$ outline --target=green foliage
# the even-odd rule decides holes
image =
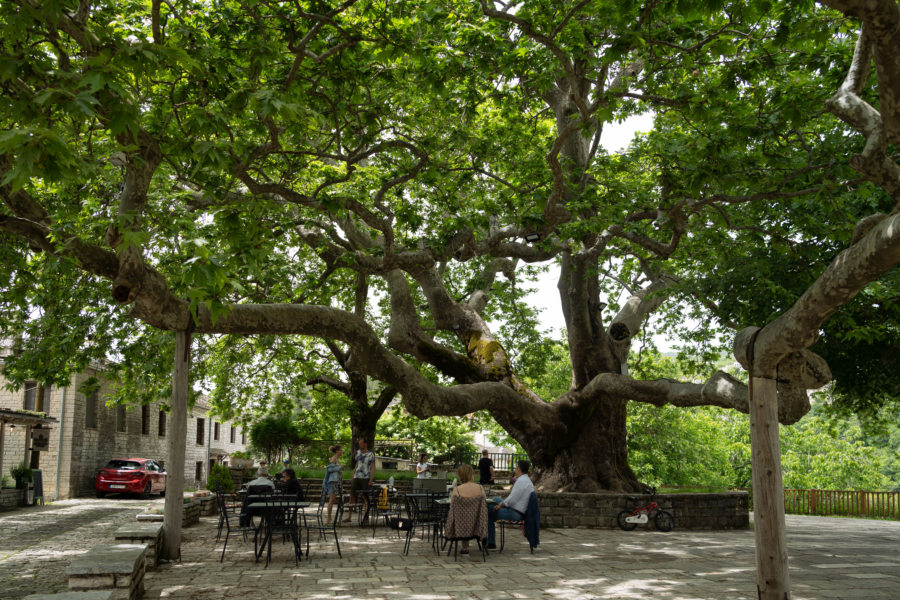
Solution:
[[[273,457],[283,453],[287,453],[305,441],[301,436],[296,423],[288,416],[269,415],[254,422],[251,426],[249,432],[250,445],[253,450],[265,456],[267,461],[271,466]]]
[[[389,439],[412,439],[417,441],[417,453],[427,453],[429,462],[454,462],[457,452],[475,452],[477,448],[472,439],[472,427],[468,418],[460,417],[433,417],[424,421],[408,414],[402,407],[396,406],[388,410],[378,424],[377,433],[378,437]]]
[[[234,483],[229,468],[221,464],[217,463],[212,466],[206,484],[206,489],[216,491],[221,490],[227,492],[231,492],[234,488]]]
[[[13,467],[10,472],[17,483],[22,482],[31,482],[33,477],[33,472],[31,468],[27,467],[23,461]]]
[[[238,450],[230,453],[229,456],[233,458],[246,459],[248,460],[253,458],[252,452]]]

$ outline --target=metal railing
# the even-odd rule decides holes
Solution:
[[[491,459],[494,467],[495,471],[514,471],[517,460],[528,460],[528,456],[523,453],[507,454],[509,453],[490,453],[486,456]],[[483,455],[479,452],[458,452],[456,454],[456,459],[454,467],[458,467],[461,464],[469,464],[476,468]]]

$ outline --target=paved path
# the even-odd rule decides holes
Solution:
[[[203,517],[199,525],[185,529],[181,563],[163,565],[146,575],[146,598],[203,600],[258,597],[270,600],[336,598],[378,600],[411,600],[545,598],[580,600],[615,598],[648,600],[655,599],[751,600],[756,598],[753,531],[703,532],[674,531],[670,533],[575,529],[543,530],[540,548],[530,555],[526,541],[513,533],[503,554],[493,553],[484,564],[476,553],[455,563],[452,557],[434,555],[428,542],[415,539],[408,557],[401,556],[402,542],[381,527],[373,540],[370,529],[344,528],[340,536],[344,559],[338,559],[333,543],[312,543],[312,558],[295,567],[288,546],[273,545],[273,563],[266,569],[252,560],[252,543],[231,539],[223,564],[218,562],[223,544],[214,544],[216,517]],[[900,523],[860,520],[787,516],[793,600],[900,598]],[[62,581],[70,553],[110,539],[112,530],[130,519],[147,501],[81,501],[100,521],[78,528],[66,510],[29,512],[0,513],[0,596],[14,598],[46,589],[44,581]],[[5,530],[13,522],[24,533],[53,531],[47,525],[55,519],[61,532],[27,546]]]
[[[39,592],[53,593],[67,590],[65,571],[73,555],[82,553],[98,543],[112,540],[114,531],[123,524],[133,522],[137,513],[152,501],[123,499],[82,499],[61,501],[47,505],[0,513],[0,596],[3,600],[19,598]]]

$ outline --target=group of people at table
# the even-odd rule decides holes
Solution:
[[[487,498],[484,486],[493,484],[494,467],[486,449],[479,462],[480,484],[474,482],[474,468],[466,463],[457,468],[458,483],[450,493],[450,503],[457,497],[482,497],[489,504],[487,549],[496,549],[495,522],[499,520],[522,521],[525,517],[530,497],[535,488],[528,475],[530,466],[528,461],[521,460],[517,463],[514,476],[511,480],[513,487],[506,498],[499,497]],[[348,512],[343,521],[350,522],[358,499],[373,487],[375,456],[368,448],[366,441],[360,437],[355,458],[355,466],[350,489],[350,502],[347,506]],[[338,494],[342,494],[342,446],[334,445],[329,448],[332,455],[328,462],[323,480],[320,505],[327,503],[327,522],[331,522],[332,510]],[[301,494],[301,486],[294,470],[290,468],[289,461],[285,460],[283,469],[279,475],[278,490],[287,495]],[[257,478],[248,483],[248,489],[258,486],[276,488],[276,483],[267,477],[266,463],[262,463]],[[431,470],[423,453],[417,465],[417,477],[427,477]],[[468,540],[462,542],[461,554],[468,554]]]

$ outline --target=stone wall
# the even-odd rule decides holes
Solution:
[[[635,504],[628,500],[629,496],[638,498],[642,506],[650,502],[650,495],[636,496],[627,494],[605,493],[591,494],[538,492],[542,527],[552,528],[569,527],[594,528],[617,528],[616,517],[620,511]],[[676,528],[704,530],[723,529],[746,529],[749,525],[749,496],[747,492],[734,491],[721,493],[673,494],[659,494],[657,500],[662,508],[673,514]],[[321,480],[303,479],[303,487],[309,486],[309,501],[316,502],[320,496]],[[412,491],[413,480],[395,481],[395,486],[401,493]],[[495,489],[490,495],[506,496],[508,491]],[[638,528],[654,528],[653,521],[645,525],[639,525]],[[344,492],[349,492],[349,481],[345,481]],[[377,480],[376,485],[384,482]]]
[[[711,493],[689,494],[659,494],[656,499],[663,509],[673,514],[676,529],[710,530],[715,529],[746,529],[749,525],[749,495],[745,492],[727,492],[717,494]],[[541,512],[542,527],[616,528],[616,516],[622,509],[635,507],[626,494],[545,493],[541,492],[538,496]],[[650,496],[638,496],[640,505],[650,503]],[[652,520],[644,526],[639,524],[639,528],[655,528]]]
[[[0,490],[0,511],[7,510],[12,510],[18,507],[22,503],[25,491],[24,489],[4,488]]]

